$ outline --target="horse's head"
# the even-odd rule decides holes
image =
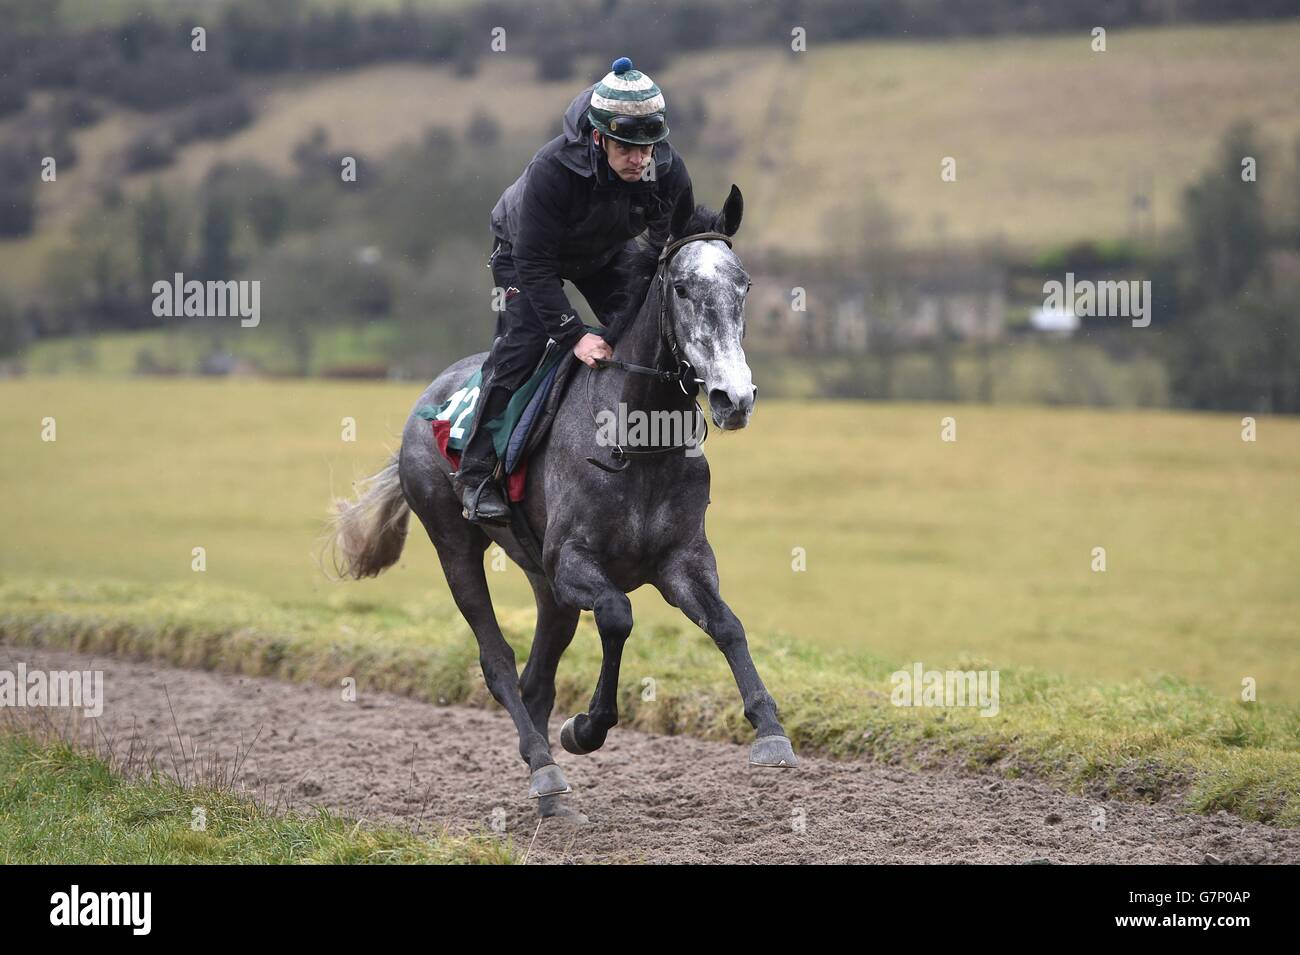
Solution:
[[[723,430],[735,430],[747,426],[757,394],[741,343],[744,333],[744,303],[751,280],[733,250],[721,239],[704,239],[683,244],[669,259],[664,290],[679,347],[703,383],[714,423]],[[711,223],[700,223],[691,188],[680,194],[671,221],[671,235],[676,238],[711,230],[732,237],[739,228],[744,204],[739,189],[733,184],[724,206]]]

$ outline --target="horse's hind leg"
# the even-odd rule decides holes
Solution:
[[[566,544],[561,551],[554,576],[556,598],[563,606],[593,609],[602,644],[602,663],[597,685],[587,713],[578,714],[565,722],[561,732],[561,743],[567,751],[578,755],[587,754],[603,746],[608,732],[618,721],[617,692],[622,650],[632,628],[631,604],[625,593],[614,586],[603,570],[590,556],[571,544]]]
[[[770,767],[795,767],[797,763],[792,747],[779,720],[776,704],[766,688],[751,658],[743,625],[721,597],[715,559],[711,548],[706,544],[681,555],[669,565],[655,584],[669,603],[678,607],[710,636],[726,658],[741,694],[745,716],[755,728],[757,738],[751,748],[751,765]]]
[[[492,695],[510,713],[519,734],[519,751],[531,773],[530,796],[537,797],[571,791],[552,755],[545,733],[539,733],[521,696],[514,652],[503,636],[494,612],[483,566],[483,553],[489,541],[482,529],[461,518],[459,501],[447,482],[436,482],[431,497],[435,504],[417,511],[437,551],[445,575],[456,604],[473,631],[480,647],[480,662],[486,683]]]

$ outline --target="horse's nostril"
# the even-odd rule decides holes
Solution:
[[[752,386],[751,395],[747,405],[741,394],[734,395],[730,392],[720,388],[716,388],[709,391],[708,398],[711,407],[720,413],[731,413],[752,407],[756,399],[758,389]]]

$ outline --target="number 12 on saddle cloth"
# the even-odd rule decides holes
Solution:
[[[504,411],[496,419],[484,422],[483,426],[493,437],[494,448],[508,475],[507,487],[510,501],[522,500],[527,466],[521,455],[508,453],[522,445],[521,441],[512,442],[512,436],[522,420],[526,428],[535,419],[535,414],[524,415],[543,381],[549,383],[554,377],[553,372],[568,350],[556,348],[553,341],[548,343],[547,349],[533,374],[512,396]],[[453,467],[459,467],[461,453],[472,430],[481,390],[482,370],[480,366],[441,406],[423,405],[415,411],[417,415],[430,421],[438,449]]]

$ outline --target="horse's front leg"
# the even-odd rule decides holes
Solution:
[[[757,671],[750,654],[743,625],[721,597],[714,553],[706,541],[674,556],[656,582],[656,587],[669,603],[677,607],[712,638],[727,660],[741,694],[745,716],[756,730],[756,739],[751,748],[750,763],[756,766],[787,768],[797,766],[798,761],[778,717],[777,707]]]
[[[568,752],[578,755],[590,753],[604,745],[607,733],[618,721],[617,693],[622,651],[633,625],[630,602],[625,593],[615,586],[591,554],[580,545],[566,542],[562,548],[554,569],[553,588],[557,601],[564,606],[593,610],[602,645],[603,656],[598,682],[587,713],[580,713],[564,722],[561,732],[561,743]]]

